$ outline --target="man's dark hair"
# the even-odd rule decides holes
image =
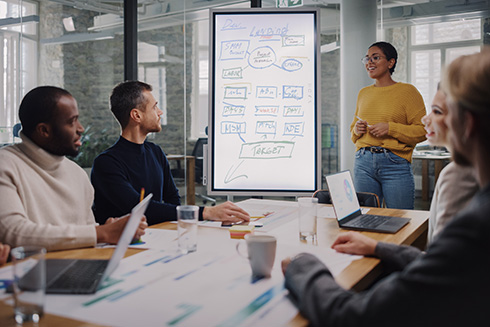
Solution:
[[[395,58],[395,62],[392,68],[390,68],[390,74],[393,74],[396,66],[398,55],[396,50],[393,45],[387,42],[376,42],[369,46],[369,48],[375,47],[375,46],[381,49],[383,53],[386,57],[387,62],[388,61]]]
[[[30,138],[35,130],[36,126],[40,123],[51,123],[55,117],[58,101],[63,96],[72,96],[69,92],[61,88],[52,86],[41,86],[33,89],[24,96],[19,108],[19,117],[22,127],[23,134]]]
[[[111,110],[123,129],[128,125],[131,110],[135,108],[141,109],[144,103],[143,91],[152,91],[152,87],[148,84],[138,81],[125,81],[115,86],[110,97]]]

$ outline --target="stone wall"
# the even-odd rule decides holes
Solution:
[[[398,58],[394,73],[392,76],[395,81],[400,82],[408,82],[408,41],[408,27],[399,27],[386,30],[386,41],[392,44],[396,49],[398,54]]]
[[[39,85],[55,85],[66,89],[77,99],[80,115],[80,121],[86,129],[87,133],[79,163],[84,166],[90,166],[94,156],[115,141],[119,133],[119,127],[109,110],[109,95],[112,87],[123,79],[123,39],[121,35],[117,35],[112,39],[57,44],[45,43],[40,43],[39,74]],[[86,33],[93,24],[93,18],[97,13],[76,9],[51,2],[40,2],[40,22],[39,27],[41,39],[49,40],[73,33]],[[62,18],[73,17],[76,32],[66,32],[63,27]]]
[[[186,68],[186,75],[184,75],[184,66],[182,62],[165,64],[166,72],[167,121],[167,125],[163,126],[162,132],[155,134],[152,141],[162,146],[166,153],[177,154],[183,154],[186,146],[185,152],[189,155],[192,151],[193,143],[185,143],[190,134],[191,120],[191,111],[192,79],[192,52],[193,24],[187,24],[185,29],[181,26],[170,27],[148,31],[140,32],[138,36],[139,41],[161,46],[165,46],[165,55],[169,57],[175,57],[184,60],[184,47],[186,52],[185,60]],[[184,135],[184,101],[186,106],[186,132]]]
[[[120,133],[120,128],[109,108],[109,98],[112,88],[124,78],[123,36],[116,33],[113,39],[57,44],[40,44],[39,85],[53,85],[65,88],[77,99],[80,113],[80,120],[87,130],[88,137],[84,152],[92,157],[115,141]],[[138,33],[139,41],[166,46],[166,54],[183,59],[184,41],[187,49],[187,75],[185,79],[183,64],[173,63],[166,65],[167,125],[163,127],[163,131],[153,136],[152,141],[160,145],[166,153],[183,154],[185,146],[187,154],[192,151],[193,144],[185,142],[185,135],[190,135],[190,98],[192,91],[192,55],[192,24],[188,24],[185,30],[180,26],[158,29]],[[61,18],[72,16],[78,33],[86,32],[93,24],[93,18],[97,13],[72,8],[48,2],[40,2],[40,31],[41,39],[49,39],[70,33],[64,31]],[[187,131],[184,135],[184,83],[186,83]]]
[[[39,85],[50,85],[62,87],[64,78],[63,56],[62,47],[61,45],[47,45],[41,44],[39,47],[39,62],[38,69]],[[39,26],[39,33],[40,39],[46,39],[58,37],[63,34],[63,25],[55,22],[61,22],[62,14],[62,5],[44,1],[39,3],[39,15],[40,19]]]

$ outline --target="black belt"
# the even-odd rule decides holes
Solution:
[[[390,150],[380,147],[364,147],[365,151],[370,151],[372,153],[381,153],[390,152]]]

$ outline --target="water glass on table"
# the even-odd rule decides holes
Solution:
[[[299,227],[299,235],[301,241],[310,241],[315,243],[317,239],[317,210],[318,198],[310,197],[299,197],[297,201],[298,201],[299,211],[298,209]]]
[[[195,252],[197,249],[197,235],[198,227],[199,207],[194,205],[183,205],[181,206],[177,206],[178,232],[178,245],[181,252],[186,254],[190,252]]]
[[[44,247],[30,246],[18,247],[11,250],[11,254],[13,265],[13,274],[14,316],[16,323],[20,324],[31,321],[38,324],[43,314],[45,300],[46,284],[46,266],[45,257],[46,251]]]

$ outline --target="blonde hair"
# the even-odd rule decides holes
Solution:
[[[447,69],[443,83],[443,89],[449,95],[453,102],[457,104],[460,109],[467,110],[479,116],[484,115],[490,115],[490,46],[484,46],[480,53],[469,55],[459,57],[452,62]]]

